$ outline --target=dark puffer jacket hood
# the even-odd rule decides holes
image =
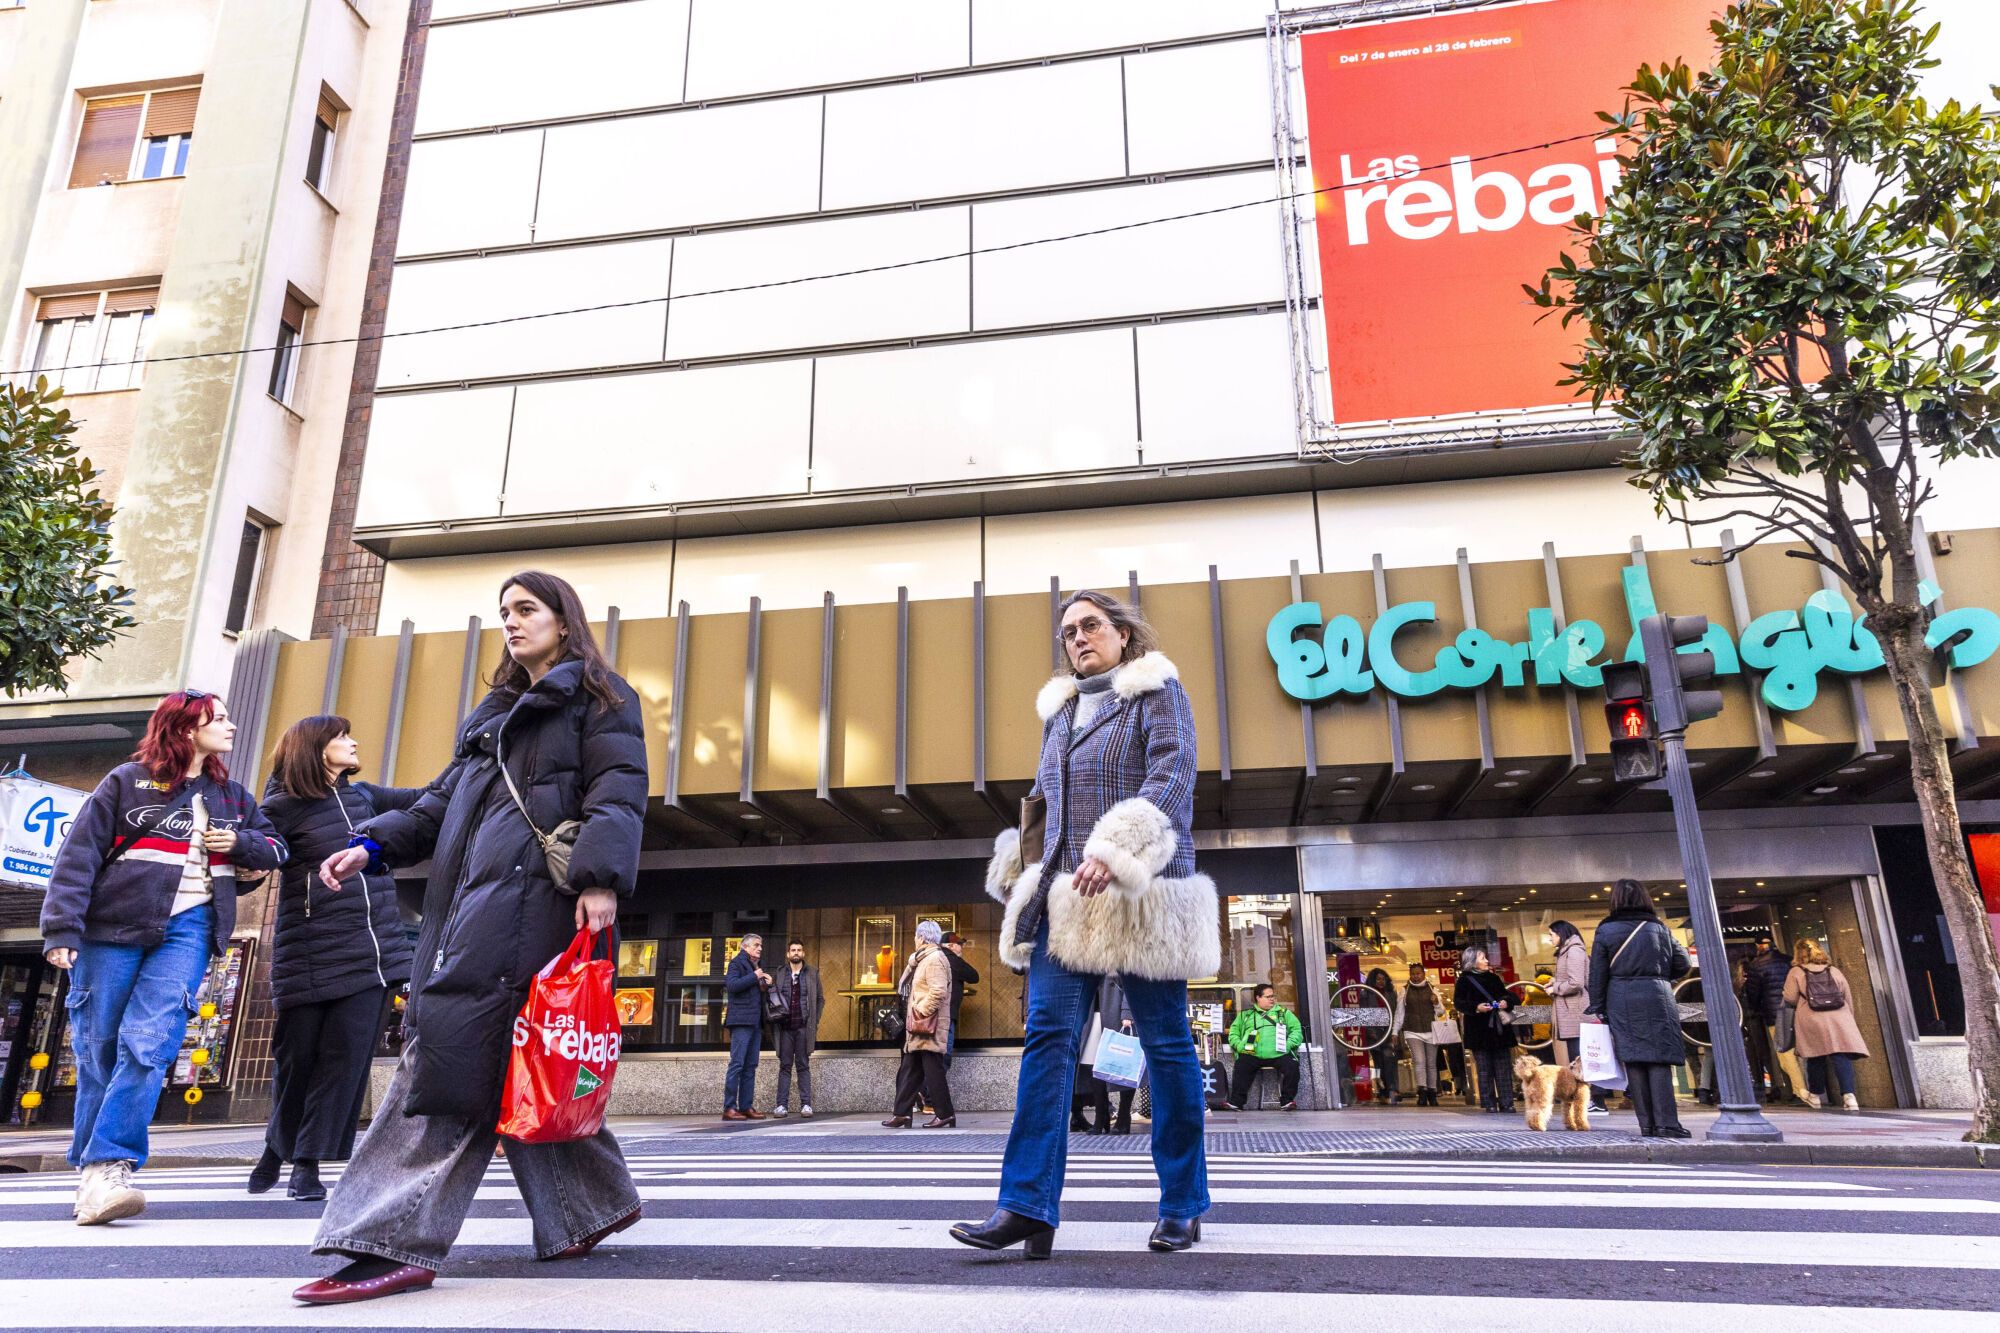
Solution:
[[[640,699],[622,679],[612,678],[618,702],[606,708],[583,687],[581,663],[560,662],[523,695],[494,690],[479,704],[460,732],[453,763],[408,809],[378,816],[359,831],[375,842],[389,867],[431,861],[405,1025],[417,1038],[405,1113],[491,1120],[497,1116],[502,1078],[510,1053],[512,1024],[535,974],[566,948],[575,935],[574,899],[555,890],[540,847],[499,777],[495,753],[501,750],[538,828],[549,832],[568,819],[582,821],[570,860],[571,890],[606,889],[628,898],[635,888],[648,784]]]
[[[273,948],[271,978],[274,1001],[280,1008],[339,999],[372,987],[401,985],[411,974],[412,947],[398,911],[394,879],[384,871],[368,871],[349,879],[338,893],[328,889],[318,878],[318,866],[328,856],[348,846],[353,829],[379,814],[407,808],[423,794],[422,788],[393,789],[342,779],[327,796],[303,799],[288,794],[274,776],[265,789],[262,809],[291,851],[283,870]]]

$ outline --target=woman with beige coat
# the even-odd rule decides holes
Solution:
[[[1817,1108],[1832,1102],[1834,1080],[1838,1082],[1843,1110],[1859,1110],[1854,1091],[1853,1060],[1869,1056],[1855,1019],[1849,982],[1815,941],[1801,938],[1795,949],[1794,964],[1784,983],[1783,1001],[1794,1010],[1794,1047],[1799,1059],[1807,1065],[1807,1104]]]
[[[1556,959],[1553,976],[1547,987],[1553,1002],[1553,1035],[1561,1044],[1559,1063],[1568,1064],[1580,1056],[1580,1029],[1589,1000],[1589,952],[1577,927],[1564,919],[1550,922],[1547,939],[1556,947]],[[1597,1114],[1607,1111],[1604,1090],[1592,1085],[1590,1097],[1591,1110]]]
[[[952,969],[940,943],[942,932],[936,921],[920,921],[917,930],[918,946],[907,962],[897,989],[906,1002],[903,1050],[892,1117],[882,1122],[885,1128],[909,1128],[920,1089],[933,1112],[923,1129],[954,1128],[956,1124],[944,1058],[951,1036]]]

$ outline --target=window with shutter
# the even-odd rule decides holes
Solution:
[[[133,147],[141,126],[145,100],[143,95],[91,100],[86,103],[69,189],[87,188],[127,179],[133,154]]]
[[[288,291],[285,295],[273,355],[272,369],[268,392],[279,401],[290,405],[294,391],[299,354],[299,345],[302,340],[308,307],[300,298]]]
[[[146,333],[158,296],[157,286],[43,297],[36,310],[38,330],[34,368],[70,394],[136,388],[142,378]]]
[[[139,155],[137,174],[140,179],[155,179],[185,175],[199,93],[199,87],[154,92],[148,95],[142,150]]]
[[[312,129],[305,175],[307,180],[315,189],[326,192],[330,176],[330,169],[340,112],[340,108],[323,89],[319,98]]]

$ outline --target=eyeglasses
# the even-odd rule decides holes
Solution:
[[[199,701],[213,697],[209,692],[193,688],[188,688],[181,691],[184,699],[188,701]]]
[[[1061,627],[1060,640],[1067,645],[1081,637],[1094,637],[1105,630],[1108,626],[1105,620],[1095,616],[1091,616]]]

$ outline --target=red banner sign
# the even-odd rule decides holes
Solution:
[[[1612,140],[1592,137],[1598,112],[1617,109],[1640,64],[1707,60],[1718,0],[1536,0],[1526,4],[1308,33],[1301,45],[1323,299],[1334,420],[1342,424],[1573,403],[1561,363],[1574,359],[1578,335],[1532,305],[1521,290],[1554,264],[1565,242],[1564,226],[1579,212],[1597,212],[1620,177]]]

